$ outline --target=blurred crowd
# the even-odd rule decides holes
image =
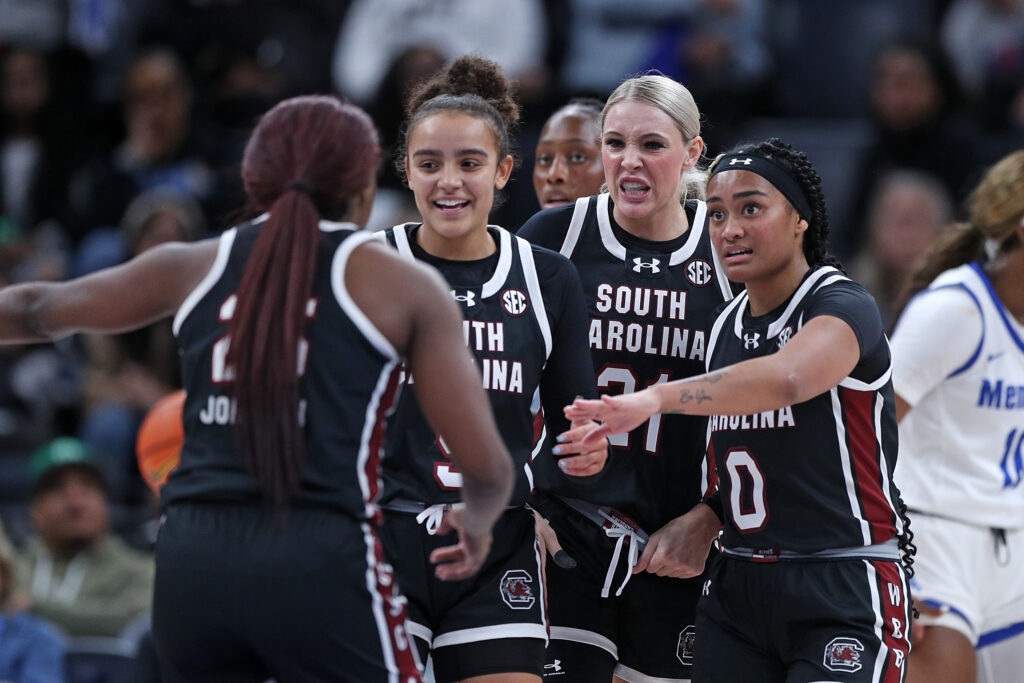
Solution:
[[[532,182],[535,148],[546,118],[572,97],[603,98],[627,76],[655,69],[687,85],[706,117],[703,126],[709,157],[737,142],[773,133],[806,150],[822,174],[833,226],[833,250],[890,316],[907,274],[927,243],[962,212],[966,192],[985,166],[1024,144],[1024,0],[546,0],[0,0],[0,283],[76,277],[123,261],[163,241],[196,239],[218,233],[245,211],[238,171],[242,145],[258,115],[280,99],[302,93],[339,93],[362,105],[376,120],[386,149],[399,141],[405,93],[457,54],[478,53],[497,61],[518,83],[524,118],[517,135],[519,164],[494,221],[513,230],[539,209]],[[84,335],[44,346],[0,348],[0,517],[16,549],[0,544],[0,572],[8,613],[26,608],[66,636],[119,636],[146,612],[156,503],[137,472],[133,445],[142,416],[157,400],[181,386],[170,321],[119,337]],[[392,164],[384,164],[370,229],[380,229],[415,216],[415,207]],[[116,616],[95,609],[87,595],[113,586],[135,586]],[[109,561],[112,576],[94,576]]]

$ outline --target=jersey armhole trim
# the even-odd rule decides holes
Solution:
[[[976,362],[980,356],[985,343],[986,331],[987,333],[984,310],[980,302],[977,297],[969,288],[962,284],[956,284],[936,288],[934,289],[949,288],[957,288],[962,290],[969,296],[976,307],[977,307],[982,327],[982,332],[977,345],[973,353],[965,363],[947,375],[946,379],[950,379],[959,375],[970,369]],[[1016,340],[1019,345],[1020,340]]]
[[[223,233],[219,239],[218,250],[213,264],[208,272],[182,303],[173,320],[172,329],[174,336],[177,337],[185,320],[199,302],[213,287],[222,276],[226,268],[237,232],[237,228],[231,228]]]
[[[581,234],[583,225],[591,199],[590,197],[581,197],[576,200],[574,211],[565,237],[562,245],[559,252],[568,258],[571,258]]]
[[[988,293],[996,310],[1002,319],[1008,333],[1020,350],[1024,353],[1024,343],[1018,335],[1006,312],[1005,308],[994,289],[993,285],[979,265],[973,262],[970,266],[975,272],[981,281]]]
[[[529,294],[534,309],[534,313],[541,331],[545,345],[545,359],[549,358],[552,350],[552,335],[533,255],[531,244],[522,238],[514,237],[518,247]]]
[[[399,360],[398,352],[353,300],[345,285],[345,273],[348,260],[355,248],[367,242],[379,239],[368,233],[355,233],[343,241],[336,251],[332,262],[330,276],[332,289],[339,305],[369,342],[383,355],[392,360]]]

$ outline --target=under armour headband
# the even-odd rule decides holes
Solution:
[[[711,169],[708,180],[718,173],[731,170],[742,170],[752,172],[763,177],[782,193],[802,218],[809,221],[813,213],[809,202],[801,186],[793,176],[784,168],[767,157],[751,154],[727,154],[721,156]]]

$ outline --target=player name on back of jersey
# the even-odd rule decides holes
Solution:
[[[791,405],[784,408],[746,415],[733,415],[711,416],[709,420],[711,432],[722,431],[751,430],[789,428],[796,425]]]
[[[704,361],[706,331],[668,324],[648,322],[652,320],[682,321],[686,319],[687,291],[635,286],[601,284],[597,286],[595,308],[602,317],[591,319],[589,334],[590,347],[597,350],[624,351],[674,358]],[[615,315],[624,316],[622,320],[609,317]]]
[[[463,320],[465,342],[470,349],[474,351],[481,371],[483,388],[490,391],[500,391],[520,394],[524,393],[523,367],[521,361],[483,357],[483,353],[505,353],[505,334],[503,322]],[[414,384],[412,373],[405,370],[403,380],[407,384]]]

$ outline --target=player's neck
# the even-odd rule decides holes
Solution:
[[[749,311],[751,315],[760,316],[770,312],[787,300],[796,290],[806,275],[810,267],[802,257],[791,262],[784,268],[776,272],[745,283],[749,299]]]
[[[486,227],[471,230],[463,234],[451,235],[444,235],[425,224],[417,231],[416,240],[418,245],[432,256],[453,261],[471,261],[483,259],[491,255],[497,250],[497,246]]]
[[[637,237],[654,242],[663,242],[675,239],[686,233],[689,228],[689,221],[684,207],[679,204],[674,204],[659,212],[640,218],[623,216],[617,207],[613,207],[612,214],[617,224],[627,232]]]

